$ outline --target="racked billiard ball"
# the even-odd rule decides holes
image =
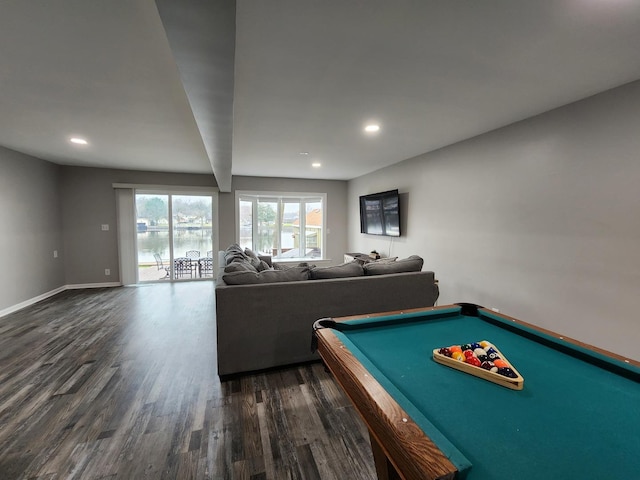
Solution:
[[[490,360],[494,361],[501,358],[495,351],[491,352],[488,352],[488,356]]]
[[[452,356],[452,353],[450,349],[446,347],[444,347],[439,349],[438,353],[445,356],[450,357]]]
[[[459,361],[464,362],[466,359],[462,353],[460,352],[453,352],[452,354],[452,358]]]
[[[493,360],[495,366],[499,368],[499,369],[502,368],[508,367],[508,364],[504,361],[502,359],[498,358],[498,359]]]
[[[511,378],[517,378],[517,375],[511,368],[507,367],[501,367],[503,368],[498,368],[498,374]]]
[[[481,366],[481,362],[477,358],[473,356],[470,356],[466,358],[465,362],[469,364],[474,366],[479,367]]]
[[[490,371],[494,373],[497,373],[498,371],[498,367],[497,367],[490,361],[485,361],[481,363],[481,368]]]
[[[462,344],[461,347],[462,351],[471,350],[473,350],[471,346],[471,344]]]

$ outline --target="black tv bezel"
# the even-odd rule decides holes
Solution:
[[[381,236],[385,236],[395,238],[402,236],[401,221],[401,216],[400,195],[398,189],[387,190],[387,191],[363,195],[359,196],[360,226],[360,232],[363,234]],[[366,218],[365,202],[368,200],[379,200],[382,205],[383,198],[393,197],[397,199],[398,208],[397,213],[398,235],[388,234],[385,227],[387,223],[385,220],[384,209],[381,204],[383,233],[373,233],[366,231],[367,223]]]

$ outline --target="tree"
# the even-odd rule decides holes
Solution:
[[[272,205],[267,203],[258,203],[258,218],[259,222],[268,224],[275,222],[276,218],[276,212]]]
[[[142,197],[137,200],[138,217],[150,219],[151,225],[157,225],[158,221],[163,218],[167,218],[168,207],[165,201],[158,197]]]

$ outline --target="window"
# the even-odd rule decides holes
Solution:
[[[311,194],[262,192],[236,192],[238,211],[238,244],[243,248],[249,248],[258,254],[269,255],[275,260],[324,259],[325,229],[325,214],[326,194],[320,193]]]

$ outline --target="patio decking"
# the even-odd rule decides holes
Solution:
[[[155,263],[152,264],[148,263],[143,263],[138,265],[138,282],[145,282],[170,281],[170,277],[166,276],[166,271],[163,269],[158,269]],[[192,275],[187,274],[179,276],[174,280],[190,280],[209,279],[213,278],[213,272],[204,273],[200,276],[199,272],[195,270]]]

